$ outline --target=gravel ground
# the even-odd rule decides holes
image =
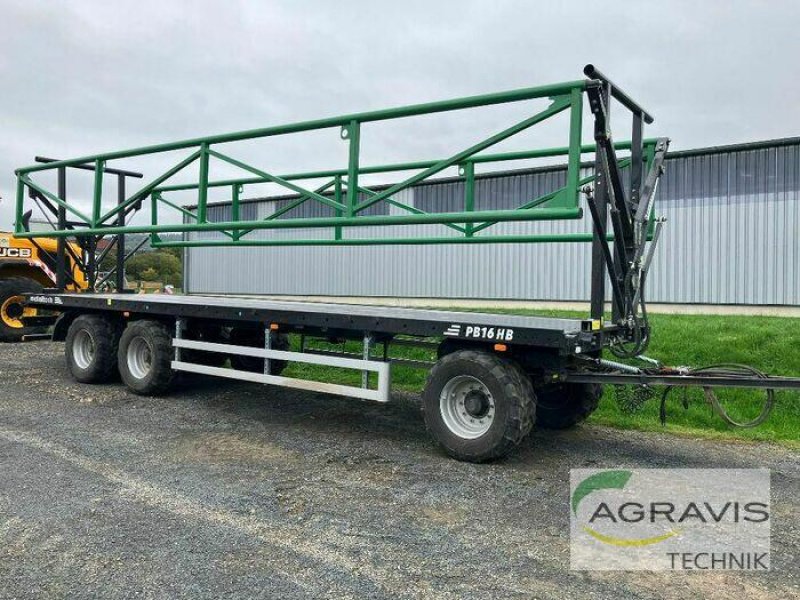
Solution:
[[[535,433],[510,459],[491,465],[462,464],[444,457],[425,434],[416,397],[401,396],[386,406],[333,397],[206,379],[185,380],[169,397],[150,399],[130,395],[121,385],[85,386],[71,382],[63,365],[62,344],[41,342],[0,347],[0,598],[62,597],[75,598],[217,598],[224,597],[465,598],[800,598],[800,534],[797,499],[800,495],[799,454],[776,446],[680,439],[660,434],[623,432],[594,426],[561,433]],[[568,476],[570,467],[767,467],[771,469],[774,516],[771,573],[692,573],[576,572],[569,571]]]

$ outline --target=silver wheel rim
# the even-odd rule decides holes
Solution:
[[[72,347],[73,362],[81,369],[86,370],[93,362],[95,354],[95,344],[92,336],[86,329],[81,329],[75,336]]]
[[[143,337],[136,337],[130,342],[127,352],[127,357],[128,369],[132,376],[137,379],[143,379],[147,377],[152,369],[153,355],[152,345]]]
[[[443,421],[449,430],[456,435],[464,439],[476,439],[485,434],[490,428],[493,422],[495,414],[495,400],[486,385],[476,378],[468,375],[461,375],[453,378],[445,385],[440,395],[440,410]]]

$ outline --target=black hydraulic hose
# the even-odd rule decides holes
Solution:
[[[732,427],[747,428],[753,428],[763,423],[773,410],[775,402],[775,393],[773,389],[766,389],[766,399],[758,415],[751,420],[741,422],[732,418],[721,404],[713,388],[704,385],[703,390],[706,399],[716,414]],[[723,377],[746,377],[755,376],[762,379],[767,379],[767,375],[751,366],[732,363],[711,365],[689,370],[688,375],[700,374]],[[663,425],[666,421],[666,400],[675,386],[665,388],[660,405],[660,420]]]

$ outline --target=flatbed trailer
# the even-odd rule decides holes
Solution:
[[[478,462],[506,456],[534,427],[563,428],[582,422],[597,407],[604,383],[633,385],[643,390],[662,384],[667,390],[684,385],[702,386],[715,409],[719,406],[711,390],[717,387],[753,387],[767,390],[766,413],[774,400],[773,389],[800,387],[800,379],[772,378],[750,368],[665,368],[642,355],[651,339],[645,303],[646,278],[663,223],[654,212],[655,194],[669,140],[643,138],[643,126],[654,118],[592,65],[585,67],[586,80],[304,122],[64,160],[45,159],[17,171],[16,235],[23,238],[58,237],[58,288],[27,296],[27,305],[57,314],[52,339],[65,341],[65,359],[74,378],[85,383],[109,382],[117,373],[135,394],[164,394],[180,371],[387,402],[390,398],[392,364],[430,369],[422,400],[425,423],[433,438],[454,458]],[[98,292],[111,276],[124,281],[125,234],[147,233],[153,247],[518,243],[592,243],[591,313],[585,320],[328,303],[278,301],[238,296],[148,295]],[[546,99],[551,103],[541,111],[445,159],[363,167],[360,161],[361,124],[499,104]],[[276,175],[231,157],[227,145],[235,142],[333,128],[349,148],[346,168]],[[537,198],[521,198],[518,208],[481,210],[476,195],[475,167],[479,164],[567,156],[566,184]],[[400,192],[452,166],[464,181],[464,210],[433,213],[403,202]],[[562,112],[569,113],[567,147],[487,154],[486,149]],[[245,186],[270,182],[299,195],[289,205],[263,218],[242,218],[240,200]],[[191,149],[189,156],[129,195],[125,178],[143,176],[127,169],[109,169],[108,162]],[[591,213],[593,230],[580,233],[495,232],[497,223],[581,218],[581,197]],[[360,386],[282,376],[289,361],[361,372]],[[74,261],[84,265],[93,289],[88,293],[65,293],[63,263],[71,239],[86,251]],[[67,197],[66,173],[72,168],[94,172],[91,211]],[[402,227],[408,225],[439,225],[446,233],[368,237],[353,234],[362,226]],[[612,142],[608,118],[612,99],[632,113],[631,141]],[[220,223],[209,218],[209,193],[222,189],[230,192],[232,219]],[[95,251],[104,237],[119,249],[115,271],[98,281],[97,266],[111,245],[99,254]],[[397,184],[370,189],[358,179],[365,174],[417,171]],[[308,338],[360,341],[360,353],[308,347]],[[435,362],[392,356],[393,345],[424,347],[437,353]],[[331,216],[294,218],[290,211],[308,201],[323,206]],[[581,137],[584,96],[594,121],[594,144],[584,144]],[[209,175],[211,159],[247,174],[216,180]],[[331,237],[292,237],[269,235],[276,230],[302,230],[305,236],[309,228],[331,230]],[[34,208],[40,210],[54,227],[46,232],[31,231],[28,225]],[[170,183],[170,178],[199,162],[199,176],[193,183]],[[103,192],[103,176],[110,173],[118,178],[118,194],[110,202]],[[197,192],[196,205],[183,206],[165,196],[186,191]],[[57,173],[58,190],[49,190],[37,176],[44,172]],[[582,177],[582,154],[594,153],[593,175]],[[396,214],[374,215],[367,210],[383,202],[392,206]],[[645,368],[602,357],[606,350],[618,358],[644,360]],[[162,218],[163,206],[177,211],[183,221]],[[610,319],[605,316],[606,287],[613,302]],[[150,210],[147,223],[133,222],[143,208]],[[182,239],[161,239],[163,233],[182,233]],[[26,194],[35,206],[27,211]]]
[[[64,294],[36,295],[29,297],[29,305],[47,308],[58,306],[60,311],[97,311],[156,315],[160,317],[214,320],[225,323],[252,322],[277,324],[281,331],[304,332],[333,337],[352,337],[354,332],[367,333],[377,339],[391,338],[399,334],[410,336],[427,337],[490,343],[505,342],[551,350],[561,356],[602,350],[603,337],[597,322],[590,319],[577,319],[436,310],[375,305],[270,300],[244,296],[234,296],[96,293],[92,294]]]
[[[521,349],[534,349],[549,356],[553,365],[579,353],[596,353],[603,348],[603,333],[596,321],[588,320],[405,308],[385,306],[268,300],[249,297],[151,294],[147,295],[104,293],[90,294],[50,293],[29,296],[28,305],[46,310],[57,309],[63,316],[57,322],[54,338],[65,339],[73,321],[82,315],[94,315],[115,323],[120,331],[129,322],[145,318],[161,323],[174,332],[173,347],[202,352],[216,352],[225,358],[241,351],[257,358],[287,360],[355,368],[379,373],[378,395],[369,390],[365,380],[362,388],[342,386],[327,387],[327,391],[343,395],[373,399],[385,402],[389,400],[388,370],[379,365],[398,363],[429,368],[432,363],[389,357],[389,347],[393,344],[438,349],[444,342],[448,347],[481,348],[510,355]],[[358,340],[364,344],[361,360],[338,363],[303,347],[301,353],[288,352],[287,348],[275,348],[265,342],[289,334],[297,334],[308,338]],[[263,368],[263,379],[231,369],[223,373],[186,362],[177,352],[171,365],[173,370],[212,374],[268,383],[274,369]],[[247,340],[259,339],[260,345],[244,347],[231,342],[229,333],[241,330],[253,333]],[[310,381],[295,383],[282,381],[290,386],[316,390],[326,389],[325,385]],[[75,356],[85,355],[88,350],[79,343]],[[376,363],[369,363],[377,350],[381,353]],[[202,332],[198,339],[190,339],[197,331]]]

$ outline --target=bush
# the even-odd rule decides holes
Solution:
[[[155,251],[138,254],[131,258],[126,265],[126,273],[128,278],[132,280],[158,281],[175,286],[180,286],[182,282],[182,267],[180,259],[173,253],[162,251]]]
[[[157,271],[152,267],[148,267],[148,268],[142,271],[139,276],[139,279],[150,282],[159,279],[159,275]]]

